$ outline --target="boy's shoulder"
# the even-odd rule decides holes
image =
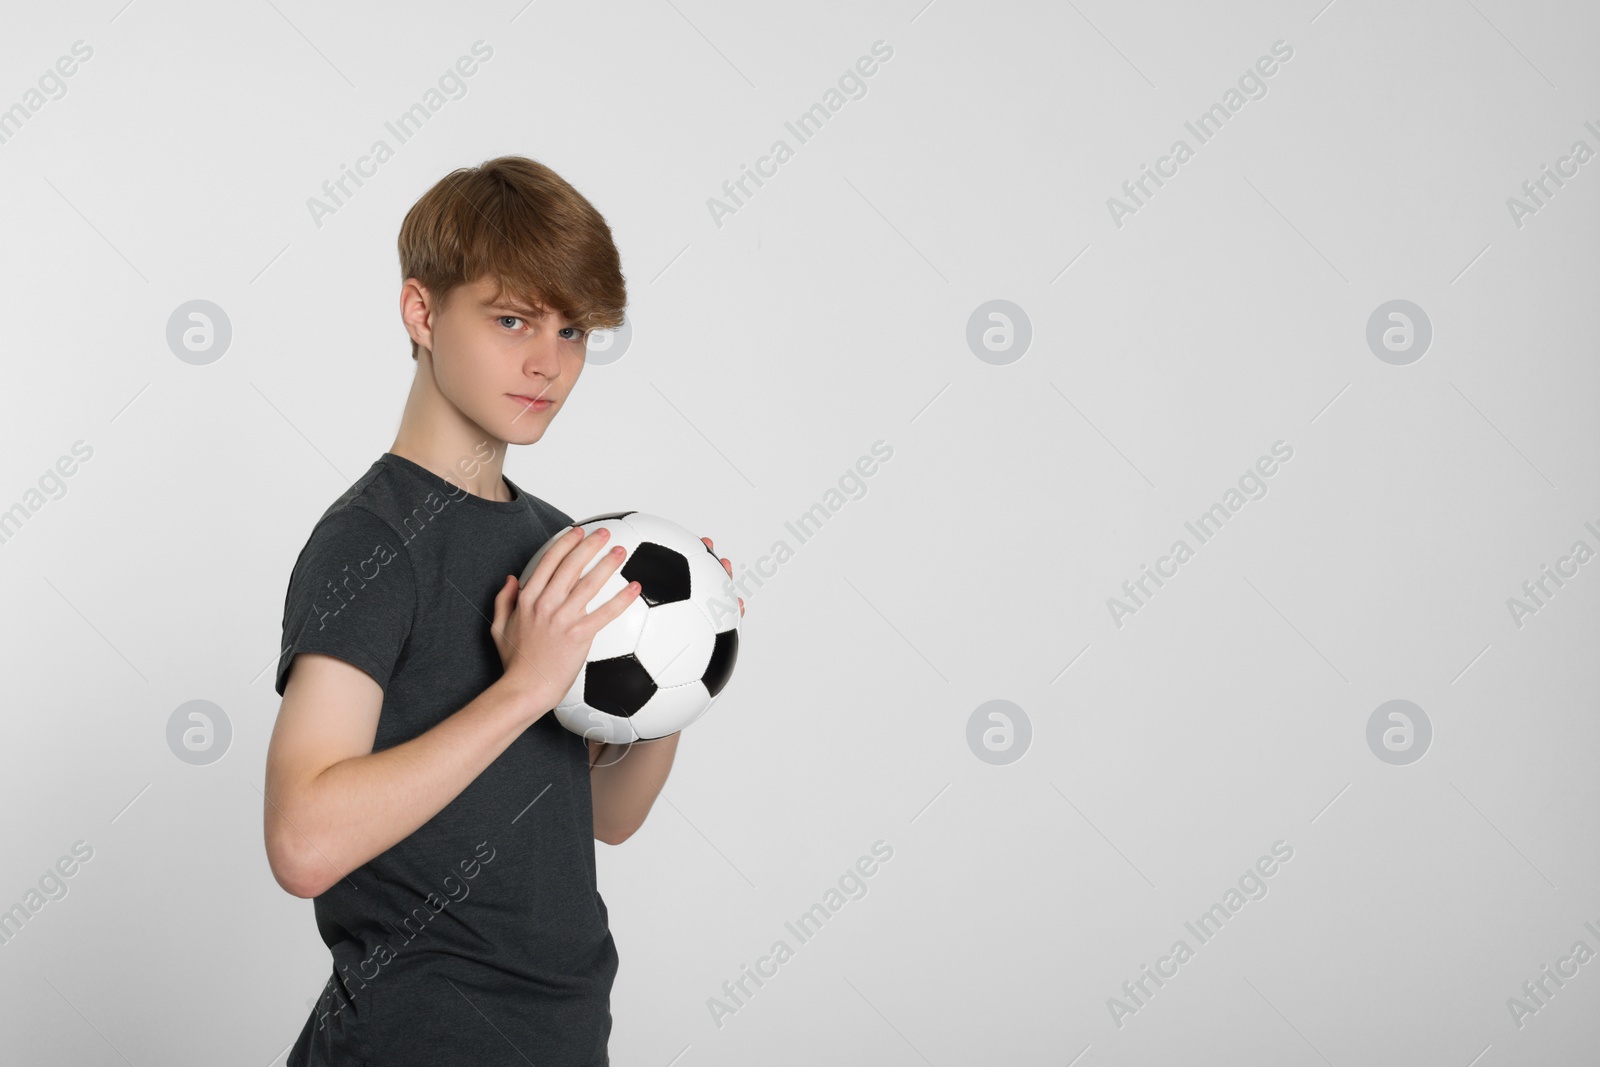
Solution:
[[[420,490],[414,480],[405,477],[404,472],[385,462],[384,457],[378,457],[366,471],[332,501],[319,517],[314,527],[320,526],[333,517],[357,510],[366,512],[393,526],[399,526],[406,515],[421,507],[427,507],[430,492]]]
[[[383,542],[394,555],[405,555],[404,525],[400,520],[399,498],[393,485],[384,485],[386,479],[380,466],[376,464],[346,489],[323,510],[308,530],[295,563],[296,577],[308,567],[321,570],[335,558],[345,556],[353,545],[370,551],[376,542]]]
[[[321,512],[294,562],[284,602],[283,637],[275,687],[279,695],[284,696],[291,662],[301,651],[334,655],[363,669],[385,687],[414,621],[417,601],[415,571],[407,541],[394,521],[397,490],[376,463]]]

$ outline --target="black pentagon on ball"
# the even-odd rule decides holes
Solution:
[[[634,511],[626,511],[592,516],[572,525],[584,528],[593,523],[618,519],[623,519],[636,512]]]
[[[638,581],[641,587],[640,596],[651,606],[688,600],[691,592],[690,573],[687,559],[678,551],[650,542],[642,542],[629,556],[621,569],[621,576],[628,581]]]
[[[738,641],[738,630],[729,630],[717,634],[710,659],[701,679],[712,697],[717,696],[729,680],[737,657]]]
[[[583,689],[583,702],[591,708],[617,716],[630,717],[643,707],[656,692],[657,687],[644,667],[631,653],[624,656],[594,661],[587,664]]]

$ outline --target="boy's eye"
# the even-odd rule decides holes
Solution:
[[[560,332],[568,340],[580,342],[586,341],[586,331],[578,327],[566,327]],[[509,315],[498,316],[497,320],[503,325],[509,323],[522,323],[526,321],[520,317]],[[515,327],[507,325],[507,329],[515,329]]]

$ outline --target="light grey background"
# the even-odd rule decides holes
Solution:
[[[285,581],[320,511],[391,444],[413,368],[399,317],[395,236],[406,208],[448,170],[512,152],[547,162],[592,200],[614,228],[629,281],[632,345],[617,363],[589,368],[568,414],[506,471],[572,515],[641,508],[700,529],[742,570],[785,539],[796,554],[747,599],[740,667],[717,707],[683,736],[672,778],[645,827],[622,847],[596,846],[620,957],[611,1057],[621,1064],[1570,1064],[1592,1054],[1600,1028],[1600,962],[1589,962],[1519,1027],[1507,1002],[1581,941],[1600,952],[1595,691],[1600,562],[1591,561],[1518,627],[1506,602],[1580,541],[1600,550],[1596,353],[1600,160],[1591,161],[1519,226],[1507,203],[1581,141],[1600,151],[1595,8],[1574,2],[1111,4],[564,2],[329,7],[293,0],[233,6],[116,1],[14,12],[0,41],[0,108],[10,108],[80,39],[94,55],[0,147],[7,375],[0,509],[24,508],[0,551],[8,703],[0,909],[18,903],[78,840],[94,854],[0,951],[0,1024],[10,1061],[44,1064],[280,1064],[329,968],[308,903],[276,887],[263,854],[260,796]],[[1121,627],[1106,604],[1281,439],[1294,456]],[[1397,767],[1368,749],[1368,717],[1389,699],[1415,701],[1434,728],[1423,759]],[[1365,340],[1373,310],[1400,298],[1424,309],[1434,340],[1415,363],[1384,363]],[[191,699],[220,706],[233,732],[222,759],[195,767],[168,749],[167,721]],[[222,308],[233,336],[220,360],[192,366],[167,346],[168,316],[197,298]],[[1021,307],[1033,336],[1021,359],[994,366],[967,346],[968,318],[991,299]],[[988,700],[1013,701],[1032,727],[1023,758],[995,766],[968,748],[969,718]],[[384,130],[480,39],[494,54],[407,144]],[[895,852],[808,944],[785,930],[881,839]],[[786,529],[881,439],[894,456],[804,545]],[[1206,945],[1185,930],[1280,840],[1294,854]],[[1206,145],[1185,130],[1278,41],[1294,53]],[[805,145],[785,129],[881,39],[894,53]],[[1106,202],[1181,137],[1196,153],[1119,228]],[[719,227],[706,203],[782,137],[795,156]],[[382,137],[396,154],[319,227],[306,203]],[[1107,1002],[1182,938],[1195,955],[1119,1027]],[[708,1002],[782,938],[795,953],[719,1027]],[[27,495],[78,440],[94,451],[53,494]]]

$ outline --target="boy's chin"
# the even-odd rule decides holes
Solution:
[[[543,422],[526,418],[510,424],[502,428],[502,438],[506,443],[524,445],[534,443],[541,439],[545,428]]]

